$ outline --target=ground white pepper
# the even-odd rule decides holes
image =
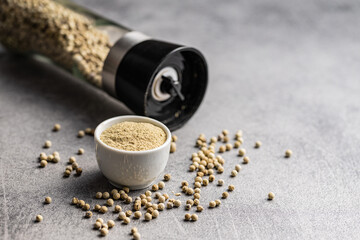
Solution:
[[[86,218],[91,218],[93,214],[91,211],[87,211],[85,215]]]
[[[167,181],[169,181],[171,179],[171,175],[169,174],[165,174],[164,176],[164,180]]]
[[[48,204],[50,204],[52,201],[51,197],[46,197],[45,199],[45,203]]]
[[[135,122],[125,121],[113,125],[105,130],[101,133],[100,138],[106,145],[119,149],[129,151],[141,151],[153,149],[159,147],[165,143],[167,136],[163,129],[150,123],[140,122]]]
[[[115,222],[113,220],[109,220],[107,223],[108,227],[111,228],[115,226]]]
[[[37,215],[36,218],[36,222],[41,222],[43,220],[43,216],[41,215]]]
[[[186,216],[184,217],[186,221],[189,221],[191,219],[191,215],[188,213],[184,215]]]
[[[268,200],[273,200],[275,196],[276,195],[272,192],[271,191],[268,195]]]
[[[145,219],[146,221],[150,221],[152,219],[152,215],[149,213],[145,213]]]
[[[248,164],[250,160],[250,158],[246,156],[246,157],[243,158],[243,162],[244,164]]]
[[[233,191],[235,188],[235,186],[231,184],[228,186],[228,190],[230,191]]]
[[[292,155],[292,150],[289,149],[285,151],[285,156],[286,158],[290,158]]]
[[[244,156],[246,154],[246,150],[243,148],[241,148],[238,153],[239,156]]]
[[[196,214],[192,214],[191,217],[192,222],[193,221],[197,221],[198,219],[198,215]]]
[[[79,156],[80,155],[84,154],[84,152],[85,152],[83,148],[79,148],[78,151]]]

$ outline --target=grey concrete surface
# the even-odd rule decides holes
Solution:
[[[240,160],[235,151],[225,153],[225,173],[215,178],[224,178],[226,185],[233,183],[237,188],[218,208],[199,212],[199,221],[192,223],[182,221],[186,211],[182,208],[163,211],[158,219],[148,222],[134,220],[127,226],[121,225],[118,220],[106,239],[130,239],[130,228],[136,225],[144,239],[359,239],[360,235],[360,79],[360,4],[356,1],[284,1],[280,0],[266,1],[205,1],[125,0],[117,1],[77,0],[99,13],[156,37],[197,47],[205,54],[209,63],[210,83],[204,103],[188,124],[176,132],[179,138],[177,152],[171,156],[165,172],[171,173],[173,177],[166,187],[166,192],[179,191],[180,180],[193,180],[194,174],[187,172],[190,154],[196,150],[193,144],[198,133],[214,136],[226,127],[232,134],[238,129],[244,129],[244,145],[251,160],[233,180],[228,174]],[[96,191],[110,191],[112,187],[99,171],[95,159],[92,137],[76,138],[76,131],[93,126],[110,117],[130,113],[124,106],[102,92],[54,68],[27,58],[11,56],[1,49],[0,61],[0,239],[98,239],[100,234],[91,228],[98,214],[89,220],[84,218],[84,212],[70,205],[70,201],[73,196],[86,200],[92,205],[104,202],[93,198]],[[80,146],[87,152],[77,160],[84,169],[82,177],[61,178],[67,158],[75,153]],[[63,161],[40,170],[37,158],[46,139],[53,141],[53,147],[48,152],[59,151]],[[202,189],[201,203],[206,207],[209,201],[219,198],[225,187],[211,185]],[[293,149],[294,156],[288,160],[282,156],[287,148]],[[50,132],[55,122],[61,123],[63,129],[57,133]],[[54,199],[52,205],[43,205],[43,198],[49,195]],[[277,194],[273,201],[265,200],[269,190]],[[43,214],[43,223],[34,223],[36,214]],[[257,139],[264,143],[260,149],[254,149],[253,144]],[[116,214],[108,213],[100,217],[107,219],[116,219]],[[183,203],[188,198],[181,196]],[[126,210],[131,207],[122,204]]]

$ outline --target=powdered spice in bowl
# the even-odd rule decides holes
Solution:
[[[109,146],[117,149],[129,151],[139,151],[150,150],[161,146],[166,141],[167,135],[163,129],[150,123],[144,122],[135,122],[125,121],[113,125],[102,132],[100,136],[100,140]]]
[[[170,131],[165,125],[158,121],[150,118],[137,116],[122,116],[109,119],[99,124],[95,131],[94,136],[96,147],[96,157],[100,169],[110,183],[118,187],[122,186],[126,186],[133,190],[144,188],[150,185],[165,168],[169,157],[170,144],[171,140],[171,135]]]

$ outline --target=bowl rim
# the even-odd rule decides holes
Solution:
[[[138,155],[139,154],[145,154],[154,152],[159,151],[169,145],[170,145],[171,139],[171,133],[167,126],[161,122],[152,118],[142,116],[132,115],[121,115],[123,116],[118,116],[110,118],[106,120],[105,120],[99,124],[97,126],[94,133],[94,140],[97,142],[105,148],[111,151],[114,151],[119,153],[128,154]],[[166,141],[160,146],[159,147],[147,150],[135,151],[131,151],[119,149],[110,146],[101,141],[100,136],[103,131],[107,129],[107,128],[103,130],[100,132],[100,130],[101,126],[109,123],[114,122],[111,126],[117,123],[119,123],[125,121],[130,121],[133,119],[140,120],[142,120],[137,122],[153,123],[156,126],[161,127],[167,135]]]

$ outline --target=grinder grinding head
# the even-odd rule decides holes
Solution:
[[[165,124],[172,130],[179,128],[184,125],[196,111],[201,103],[205,93],[208,79],[207,66],[206,61],[202,54],[196,49],[166,42],[154,40],[139,32],[129,32],[113,46],[105,62],[103,72],[103,86],[106,91],[121,101],[137,114],[146,116],[157,119]]]

